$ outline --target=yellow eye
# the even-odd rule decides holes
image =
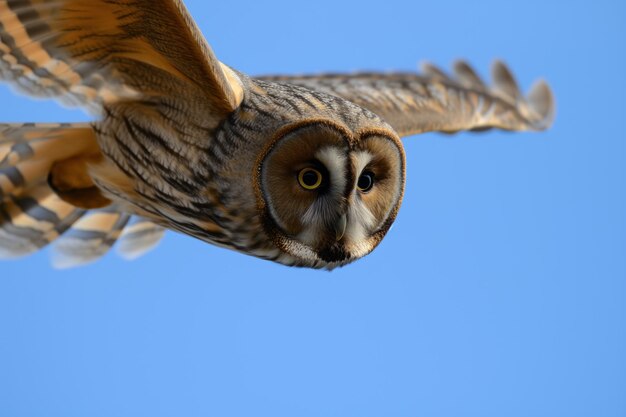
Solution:
[[[314,190],[320,187],[322,183],[323,178],[321,173],[317,170],[312,168],[304,168],[299,172],[298,177],[299,184],[306,190]]]

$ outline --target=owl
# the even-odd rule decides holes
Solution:
[[[93,123],[61,124],[0,124],[0,258],[20,257],[54,243],[54,263],[63,268],[97,260],[115,244],[120,254],[133,259],[155,246],[167,228],[219,246],[287,265],[330,269],[350,263],[370,253],[382,240],[398,214],[405,188],[405,154],[400,137],[433,131],[451,133],[463,130],[542,130],[550,126],[554,112],[553,96],[546,83],[538,81],[527,96],[523,96],[508,68],[498,61],[492,66],[493,85],[487,86],[466,62],[456,62],[452,76],[429,64],[420,73],[370,73],[250,77],[218,61],[181,0],[0,0],[0,78],[25,95],[54,98],[65,105],[82,107],[95,115]]]

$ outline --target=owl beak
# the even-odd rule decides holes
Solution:
[[[341,240],[345,233],[346,228],[347,224],[347,218],[346,214],[343,214],[337,221],[334,226],[336,235],[336,241],[337,241]]]

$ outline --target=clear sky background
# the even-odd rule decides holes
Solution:
[[[408,173],[405,202],[393,228],[375,253],[343,269],[330,272],[292,269],[223,250],[171,232],[153,253],[129,264],[110,253],[103,261],[78,270],[54,271],[45,252],[18,261],[0,262],[0,417],[333,416],[625,417],[626,413],[626,4],[621,1],[396,1],[266,1],[186,1],[220,60],[250,74],[369,70],[412,70],[424,58],[448,68],[455,58],[465,57],[485,76],[494,57],[507,61],[526,90],[538,76],[548,79],[559,102],[556,123],[549,132],[538,134],[461,134],[451,137],[431,134],[405,139]],[[86,121],[86,115],[50,103],[25,99],[0,86],[0,118],[4,121]]]

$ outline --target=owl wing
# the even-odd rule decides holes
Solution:
[[[34,96],[55,98],[67,105],[83,106],[98,113],[104,104],[124,99],[155,95],[187,98],[201,95],[215,113],[230,113],[242,100],[243,90],[234,72],[218,61],[180,0],[0,0],[0,79],[8,82],[22,92]]]
[[[496,61],[492,69],[493,86],[487,86],[467,63],[460,61],[454,64],[454,76],[448,75],[433,65],[425,64],[421,75],[413,73],[360,73],[348,75],[335,74],[312,76],[278,77],[258,77],[265,80],[294,84],[342,97],[370,110],[385,119],[402,137],[430,131],[453,132],[464,130],[483,130],[493,128],[508,130],[543,130],[551,125],[554,115],[554,98],[546,82],[540,81],[534,85],[527,97],[523,96],[512,74],[503,63]]]
[[[164,229],[147,219],[126,214],[113,204],[91,210],[79,208],[62,199],[50,186],[49,177],[50,168],[57,159],[67,159],[96,145],[91,126],[84,124],[0,124],[0,259],[24,256],[52,244],[55,265],[59,267],[77,266],[99,259],[117,242],[117,252],[126,259],[133,259],[152,249],[164,235]],[[74,172],[72,176],[75,181],[79,176]]]
[[[120,101],[134,100],[137,105],[150,105],[156,101],[187,116],[186,107],[201,103],[203,118],[219,120],[236,108],[243,98],[243,90],[236,74],[217,60],[180,0],[0,0],[0,80],[29,95],[54,98],[66,105],[79,106],[100,114],[106,105]],[[163,235],[164,229],[148,220],[131,216],[109,201],[96,198],[93,207],[81,208],[67,202],[71,192],[62,199],[50,184],[50,171],[57,161],[80,159],[100,152],[90,125],[0,124],[0,258],[22,256],[53,243],[55,264],[62,267],[73,266],[93,261],[106,253],[117,240],[117,251],[124,257],[135,258],[153,247]],[[83,177],[70,171],[68,179],[80,182]],[[87,188],[78,195],[89,200],[91,189]]]

